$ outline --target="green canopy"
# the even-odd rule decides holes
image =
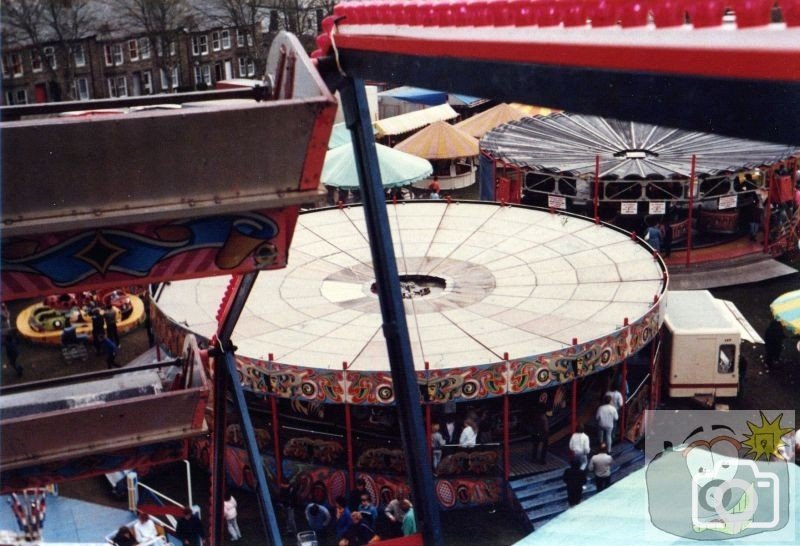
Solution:
[[[429,177],[433,171],[432,166],[429,161],[376,143],[376,150],[384,188],[405,186]],[[346,144],[328,150],[323,167],[321,178],[323,184],[346,190],[358,189],[359,185],[357,175],[355,158],[352,144]]]

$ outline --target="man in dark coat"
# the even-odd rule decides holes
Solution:
[[[112,340],[118,348],[120,344],[116,321],[116,311],[112,305],[107,305],[103,314],[106,328],[106,336]]]
[[[93,343],[98,356],[101,352],[102,337],[106,335],[105,328],[105,319],[100,309],[94,309],[91,315],[92,333]]]
[[[198,517],[192,512],[191,508],[186,507],[182,518],[177,523],[175,535],[181,542],[185,546],[201,546],[202,539],[204,538],[204,532],[202,524]]]
[[[574,506],[580,503],[582,498],[583,488],[586,482],[586,477],[585,473],[581,468],[581,462],[578,458],[573,458],[570,467],[564,471],[563,480],[566,484],[568,496],[568,502],[570,506]]]
[[[769,324],[764,335],[766,359],[765,360],[765,366],[767,373],[773,365],[779,362],[783,347],[783,342],[785,337],[785,333],[782,326],[778,321],[773,319]]]

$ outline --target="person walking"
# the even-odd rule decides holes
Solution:
[[[19,353],[18,337],[16,329],[11,328],[6,331],[4,338],[5,351],[10,365],[16,372],[18,377],[22,377],[23,373],[23,367],[18,363]]]
[[[652,248],[657,252],[661,252],[661,232],[657,224],[650,224],[646,230],[645,239]]]
[[[116,344],[108,337],[104,336],[101,337],[101,345],[102,349],[106,354],[106,360],[108,369],[119,367],[116,362],[116,357],[118,352],[118,348]]]
[[[588,435],[584,432],[584,428],[583,424],[578,424],[575,431],[571,436],[569,442],[569,448],[572,454],[572,461],[578,460],[581,471],[585,471],[588,464],[588,456],[590,452],[590,441]]]
[[[595,482],[598,492],[602,491],[610,485],[611,475],[611,469],[613,462],[613,458],[608,452],[608,447],[604,444],[600,444],[599,453],[593,456],[590,461],[588,467],[590,472],[594,472],[595,478]]]
[[[432,425],[431,439],[432,455],[432,466],[435,473],[442,458],[443,452],[443,448],[446,443],[440,431],[440,426],[437,422]]]
[[[238,524],[238,505],[236,499],[229,493],[224,501],[223,511],[227,529],[232,541],[236,541],[242,538],[242,536]]]
[[[568,497],[568,502],[570,506],[574,506],[580,503],[582,499],[583,487],[586,482],[586,475],[584,471],[580,466],[580,461],[577,459],[572,459],[570,467],[565,470],[562,478],[566,485]]]
[[[192,509],[188,506],[184,508],[183,517],[177,523],[175,535],[181,542],[185,546],[201,546],[204,535],[203,525],[197,515],[193,513]]]
[[[607,450],[611,451],[613,433],[614,427],[619,417],[617,410],[612,401],[611,396],[606,395],[604,404],[599,407],[596,413],[596,418],[598,422],[599,432],[599,442],[607,446]]]
[[[546,463],[549,440],[549,421],[545,410],[537,410],[534,414],[531,427],[532,443],[532,453],[531,457],[532,461],[542,465]]]
[[[106,330],[106,336],[112,340],[118,348],[120,344],[116,320],[116,312],[113,306],[109,304],[107,305],[103,314]]]
[[[102,337],[106,336],[105,325],[105,320],[99,308],[92,311],[91,317],[92,331],[93,344],[96,350],[97,355],[101,355],[102,345]]]
[[[765,371],[768,373],[773,366],[779,362],[782,353],[785,334],[783,327],[778,320],[773,319],[766,328],[764,336],[765,348]]]

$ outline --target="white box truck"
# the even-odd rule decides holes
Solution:
[[[696,397],[711,406],[715,397],[737,397],[740,385],[741,341],[745,340],[754,343],[764,343],[759,335],[731,302],[714,298],[710,292],[704,291],[669,291],[664,325],[666,334],[665,354],[668,365],[668,394],[672,397]]]

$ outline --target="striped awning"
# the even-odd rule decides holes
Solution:
[[[458,117],[457,112],[448,104],[443,104],[396,116],[379,120],[373,123],[373,128],[376,136],[381,137],[402,134],[418,129],[437,121],[449,120]]]
[[[800,290],[796,290],[784,294],[773,301],[769,307],[775,319],[779,321],[788,331],[796,335],[800,335]]]
[[[442,120],[434,123],[398,144],[395,149],[431,160],[436,159],[453,159],[478,156],[479,152],[479,140],[467,134]]]

